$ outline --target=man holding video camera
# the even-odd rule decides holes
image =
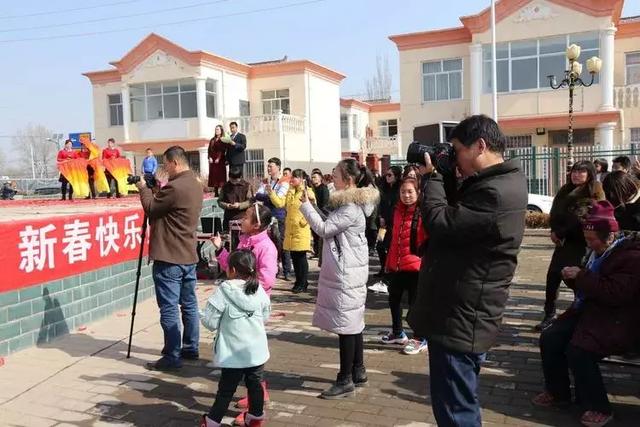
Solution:
[[[139,191],[142,206],[151,226],[149,256],[154,262],[152,271],[157,302],[160,309],[160,321],[164,334],[164,346],[161,359],[147,364],[147,369],[164,371],[179,369],[182,365],[182,359],[199,359],[199,322],[197,300],[195,295],[197,254],[196,249],[196,231],[202,209],[203,199],[202,186],[193,171],[189,169],[188,159],[184,149],[178,146],[173,146],[164,152],[163,167],[169,177],[168,183],[162,188],[151,190],[142,176],[136,184]],[[182,314],[183,332],[181,337],[180,310]]]
[[[409,147],[408,160],[419,150],[423,185],[422,215],[429,237],[428,248],[422,259],[417,298],[408,315],[408,321],[416,336],[428,338],[432,406],[438,426],[481,426],[480,404],[477,396],[478,374],[486,353],[495,342],[508,296],[508,289],[516,269],[518,251],[523,237],[527,195],[526,179],[517,160],[504,161],[505,138],[495,121],[483,115],[475,115],[460,122],[450,135],[454,150],[443,144],[438,147]],[[459,186],[456,182],[456,168],[464,179]]]

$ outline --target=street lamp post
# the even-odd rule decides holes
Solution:
[[[555,74],[547,76],[549,80],[550,86],[554,90],[566,87],[569,87],[569,120],[567,144],[567,169],[570,170],[573,164],[573,106],[574,90],[576,86],[590,87],[593,84],[596,74],[600,72],[602,65],[601,59],[595,56],[586,61],[588,71],[591,75],[591,79],[589,83],[584,82],[580,77],[582,70],[582,64],[577,61],[581,52],[580,46],[573,44],[566,49],[566,55],[569,62],[569,69],[564,71],[566,77],[557,85]]]

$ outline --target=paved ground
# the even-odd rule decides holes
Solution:
[[[162,339],[155,302],[147,301],[139,306],[132,358],[126,360],[126,338],[130,318],[128,313],[119,313],[101,322],[90,325],[45,347],[30,349],[11,355],[0,369],[0,424],[31,427],[56,425],[95,426],[106,425],[195,426],[198,418],[212,403],[219,371],[210,366],[212,335],[202,331],[202,360],[188,364],[177,374],[151,373],[142,368],[144,362],[158,357]],[[267,366],[271,402],[268,407],[269,425],[363,426],[369,425],[427,426],[435,423],[429,403],[426,355],[404,356],[398,350],[378,344],[378,335],[388,329],[390,320],[385,296],[370,295],[368,301],[365,357],[371,385],[359,391],[355,398],[341,401],[324,401],[316,397],[336,376],[338,364],[337,339],[312,327],[313,296],[296,296],[286,291],[292,285],[280,283],[273,296],[274,316],[269,328],[272,357]],[[499,345],[492,350],[482,371],[480,393],[485,425],[533,425],[578,426],[579,411],[575,408],[566,411],[534,409],[528,401],[542,386],[536,334],[530,330],[538,318],[544,296],[542,284],[550,256],[546,238],[528,236],[522,251],[516,281],[513,286]],[[614,406],[617,426],[635,426],[640,416],[640,368],[607,365],[603,369]],[[198,291],[201,301],[214,290],[211,283],[203,282]],[[563,293],[564,306],[570,295]],[[235,413],[231,408],[226,423]]]

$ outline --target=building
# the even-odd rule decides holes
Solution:
[[[366,102],[353,99],[340,99],[340,116],[342,151],[342,156],[356,158],[372,170],[381,172],[389,166],[392,158],[396,159],[403,156],[401,137],[399,132],[400,120],[400,104],[384,100],[380,102]]]
[[[551,90],[547,76],[554,73],[561,81],[568,66],[565,51],[567,46],[574,43],[583,47],[579,62],[585,63],[588,58],[599,55],[604,65],[593,86],[576,88],[574,102],[575,145],[599,145],[604,148],[640,141],[640,17],[620,18],[624,0],[500,0],[496,5],[498,112],[499,123],[509,137],[509,147],[552,146],[566,145],[568,121],[568,90]],[[391,36],[400,53],[400,111],[402,119],[401,141],[424,140],[427,128],[435,124],[458,121],[469,115],[481,113],[492,115],[491,43],[490,10],[486,9],[477,14],[461,17],[460,27]],[[588,82],[590,77],[585,68],[581,78]]]
[[[222,124],[227,132],[231,121],[238,121],[240,132],[245,133],[248,141],[246,175],[263,176],[265,160],[273,156],[281,158],[284,164],[292,168],[333,167],[341,156],[339,87],[344,75],[308,60],[282,60],[251,64],[242,63],[203,51],[189,51],[156,34],[150,34],[118,61],[111,62],[112,69],[85,73],[92,83],[95,137],[99,145],[105,145],[108,138],[113,137],[130,157],[141,157],[148,146],[158,153],[173,145],[182,145],[189,153],[192,167],[206,174],[208,170],[207,146],[216,125]]]

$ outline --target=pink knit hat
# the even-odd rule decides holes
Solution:
[[[598,201],[593,203],[588,214],[583,222],[583,230],[610,232],[616,232],[619,230],[619,226],[614,214],[614,208],[609,201]]]

